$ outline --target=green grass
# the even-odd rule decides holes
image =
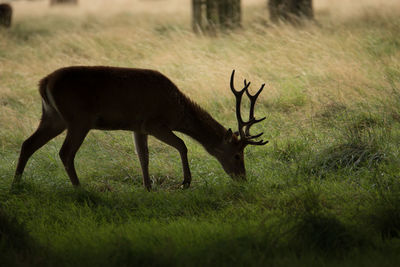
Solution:
[[[310,24],[301,28],[265,26],[263,8],[250,6],[245,9],[246,19],[242,29],[212,37],[192,35],[188,15],[179,13],[175,16],[125,13],[117,16],[54,14],[18,17],[10,30],[0,29],[0,262],[6,266],[206,266],[397,266],[400,259],[400,59],[398,8],[377,10],[345,19],[335,20],[334,14],[317,13],[318,25]],[[228,87],[230,71],[235,67],[239,86],[242,77],[252,81],[254,91],[263,81],[267,83],[256,110],[258,116],[267,115],[267,119],[256,130],[264,131],[270,143],[264,147],[248,147],[245,152],[248,181],[243,183],[233,182],[223,171],[220,165],[196,142],[180,134],[188,146],[193,182],[189,190],[178,189],[183,177],[178,152],[150,138],[150,168],[154,190],[149,194],[142,186],[140,165],[136,157],[131,133],[93,131],[88,135],[75,160],[82,188],[73,189],[58,157],[58,152],[65,134],[51,141],[31,158],[24,173],[22,184],[10,192],[13,175],[21,144],[36,129],[41,111],[37,83],[40,78],[58,67],[76,65],[108,65],[153,68],[160,70],[168,76],[188,95],[205,108],[225,126],[235,128],[234,101]]]

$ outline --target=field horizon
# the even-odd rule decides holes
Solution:
[[[235,266],[396,266],[400,260],[400,38],[400,2],[393,0],[340,1],[314,0],[316,20],[297,27],[270,24],[265,2],[256,0],[243,1],[243,25],[239,30],[220,32],[214,37],[192,33],[190,22],[190,1],[168,0],[103,1],[81,0],[78,6],[50,8],[46,1],[13,1],[14,19],[11,29],[0,29],[0,261],[8,266],[126,266],[137,265],[160,266],[202,266],[206,265]],[[178,134],[186,142],[193,180],[189,190],[178,189],[183,177],[179,153],[153,138],[149,138],[150,164],[153,189],[149,194],[142,186],[142,176],[131,133],[122,131],[90,131],[74,162],[83,188],[73,189],[58,155],[65,133],[54,139],[34,154],[28,163],[20,187],[10,191],[21,144],[38,126],[41,113],[41,101],[37,86],[40,79],[56,69],[72,65],[100,65],[156,69],[171,79],[181,91],[206,110],[225,127],[236,130],[235,103],[229,87],[230,74],[235,68],[237,85],[247,78],[253,92],[266,83],[256,108],[256,117],[268,116],[266,120],[255,127],[254,132],[264,132],[265,139],[271,142],[264,147],[246,147],[245,158],[248,180],[242,184],[231,180],[216,160],[196,142],[183,134]]]

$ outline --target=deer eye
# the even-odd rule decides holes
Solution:
[[[235,160],[240,160],[241,159],[240,155],[236,154],[237,155],[234,155]]]

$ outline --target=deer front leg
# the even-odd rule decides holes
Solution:
[[[162,126],[154,127],[154,126],[149,129],[147,129],[149,133],[161,141],[175,148],[179,151],[182,163],[184,178],[182,184],[184,188],[188,188],[190,186],[191,180],[191,174],[188,162],[187,153],[187,148],[183,140],[176,136],[168,127]]]
[[[150,180],[148,167],[149,163],[148,148],[148,144],[147,139],[148,141],[148,136],[145,134],[138,133],[134,132],[134,136],[136,151],[140,162],[143,175],[143,184],[148,191],[152,190],[151,189],[151,180]]]

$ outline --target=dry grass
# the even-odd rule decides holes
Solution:
[[[333,1],[322,0],[314,2],[319,25],[311,24],[301,28],[266,26],[267,11],[262,1],[244,1],[244,29],[212,38],[194,35],[190,28],[190,1],[173,0],[135,1],[120,0],[116,1],[81,0],[78,7],[67,7],[49,8],[47,1],[18,1],[13,3],[15,11],[15,22],[10,32],[2,31],[0,38],[0,103],[0,123],[6,128],[18,126],[24,128],[30,118],[37,118],[40,111],[40,103],[36,89],[37,80],[57,68],[68,65],[110,65],[158,69],[170,77],[191,97],[208,108],[213,108],[210,99],[220,103],[218,113],[220,117],[231,117],[232,108],[226,105],[229,97],[228,81],[231,70],[236,68],[238,82],[245,77],[251,80],[255,88],[265,81],[268,88],[262,98],[266,108],[276,108],[281,111],[290,111],[294,120],[305,120],[333,102],[350,106],[361,102],[368,103],[372,100],[384,102],[391,97],[391,87],[386,79],[388,68],[399,69],[399,50],[377,52],[384,54],[373,56],[374,48],[381,42],[388,42],[388,46],[396,45],[399,20],[393,20],[395,14],[400,14],[400,3],[396,1]],[[374,24],[375,17],[381,17],[380,22],[394,29],[380,37],[379,25]],[[362,27],[352,21],[361,21],[373,27]],[[19,103],[13,106],[8,103],[10,98]],[[28,132],[36,126],[30,125]]]

